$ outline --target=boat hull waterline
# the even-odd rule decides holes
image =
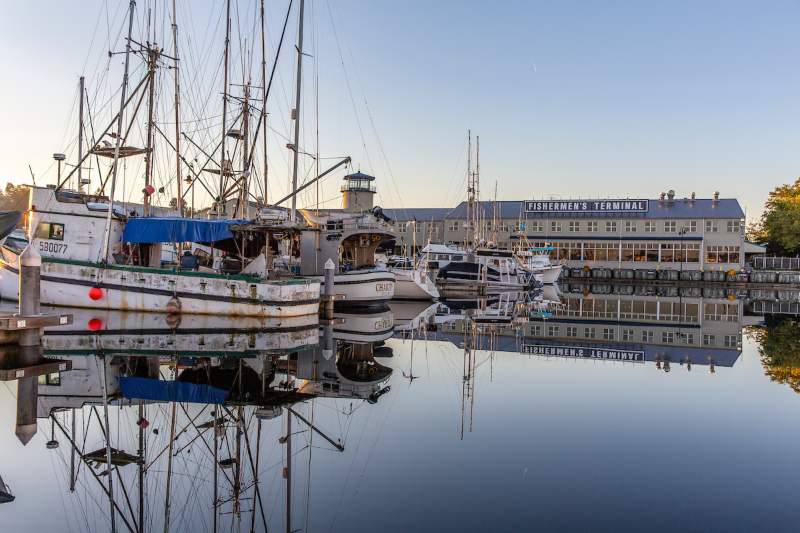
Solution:
[[[151,312],[179,312],[189,314],[276,317],[300,316],[318,313],[320,284],[313,280],[264,281],[244,276],[209,276],[194,272],[182,272],[134,267],[113,266],[79,262],[53,261],[45,258],[42,263],[41,278],[41,304],[63,307],[77,307],[94,309]],[[18,301],[19,283],[18,256],[7,249],[3,249],[3,260],[0,264],[0,298]]]

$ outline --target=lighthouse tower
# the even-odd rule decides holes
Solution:
[[[372,209],[374,205],[374,201],[375,187],[372,183],[376,178],[360,171],[345,176],[341,190],[343,198],[343,210],[351,212],[360,212]]]

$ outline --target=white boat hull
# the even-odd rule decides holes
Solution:
[[[153,312],[170,312],[175,310],[187,314],[276,317],[300,316],[318,313],[320,283],[310,280],[267,281],[245,276],[204,275],[194,272],[183,272],[72,261],[55,261],[43,258],[41,274],[41,304],[63,307],[75,307],[106,310]],[[3,247],[3,260],[0,264],[0,298],[18,301],[19,284],[18,255]]]
[[[396,281],[395,275],[391,271],[371,269],[367,270],[357,270],[349,272],[334,274],[334,293],[342,299],[336,301],[336,305],[361,305],[365,306],[382,304],[392,299],[395,293]],[[318,277],[321,283],[324,291],[324,277]]]
[[[554,265],[550,266],[531,270],[536,280],[546,285],[552,285],[556,283],[561,275],[562,265]]]
[[[430,280],[426,273],[419,270],[401,269],[393,269],[396,279],[394,299],[403,300],[435,300],[439,298],[439,292],[434,282]]]

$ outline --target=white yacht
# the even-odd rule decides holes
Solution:
[[[533,274],[537,280],[546,285],[551,285],[557,282],[561,274],[563,266],[562,264],[552,264],[549,253],[555,249],[549,245],[544,247],[531,248],[517,251],[516,256],[522,269]]]

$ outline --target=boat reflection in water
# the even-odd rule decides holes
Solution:
[[[17,402],[40,419],[49,419],[48,449],[61,457],[54,464],[63,465],[69,490],[76,493],[65,520],[79,519],[90,530],[228,530],[235,528],[261,531],[277,527],[291,530],[302,505],[291,502],[302,487],[293,486],[293,477],[307,475],[306,463],[315,447],[343,452],[346,444],[340,427],[313,419],[315,401],[347,399],[349,416],[355,416],[354,400],[372,405],[391,390],[388,384],[392,370],[374,360],[374,347],[393,335],[392,315],[388,307],[366,315],[348,314],[321,328],[317,316],[275,320],[258,318],[149,315],[73,310],[74,324],[48,330],[41,343],[46,362],[65,365],[41,376],[30,392],[21,387]],[[278,492],[285,503],[281,512],[272,509]],[[283,481],[274,480],[274,466],[283,466]],[[270,494],[267,506],[264,490]]]
[[[330,497],[331,489],[346,487],[354,463],[366,469],[383,430],[401,439],[396,428],[425,409],[438,414],[437,425],[445,428],[458,411],[448,400],[461,404],[456,434],[428,429],[409,440],[448,446],[457,439],[480,441],[479,428],[498,421],[484,414],[486,407],[503,403],[503,389],[510,384],[521,390],[527,382],[542,382],[544,373],[524,374],[523,369],[578,368],[609,380],[609,372],[651,380],[668,371],[668,383],[716,381],[740,360],[743,327],[758,342],[765,371],[774,380],[800,391],[800,321],[795,317],[753,317],[751,304],[736,299],[626,294],[560,293],[553,287],[546,291],[493,295],[486,299],[431,302],[391,302],[388,306],[336,313],[334,320],[321,323],[316,316],[279,320],[73,311],[74,324],[48,330],[32,365],[50,365],[19,388],[17,433],[25,444],[38,428],[65,497],[65,519],[95,532],[114,530],[304,530],[315,520],[330,529],[339,496]],[[18,474],[5,471],[0,486],[10,506],[28,506],[33,499]],[[360,503],[362,486],[374,490],[363,470],[351,500]],[[417,402],[411,413],[391,414],[404,402]],[[720,373],[700,381],[684,373]],[[444,395],[443,405],[429,403],[436,393]],[[372,445],[360,446],[365,435]],[[540,389],[536,398],[550,398]]]

